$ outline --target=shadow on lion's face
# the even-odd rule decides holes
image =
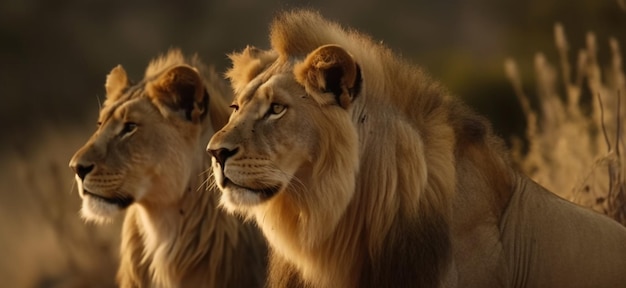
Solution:
[[[84,146],[77,151],[70,161],[70,166],[74,171],[79,194],[83,202],[81,212],[86,221],[105,222],[134,203],[149,205],[155,208],[173,204],[181,198],[186,184],[190,178],[191,168],[189,164],[198,150],[198,141],[200,133],[200,125],[195,121],[189,121],[182,115],[184,111],[171,109],[160,97],[172,97],[172,83],[161,84],[166,76],[172,78],[172,74],[184,80],[181,74],[192,74],[196,73],[193,69],[185,67],[174,68],[158,77],[130,87],[124,72],[121,66],[112,71],[107,80],[107,99],[99,115],[98,128]],[[163,88],[158,85],[168,85],[167,96],[154,96]],[[115,84],[116,77],[122,79]],[[116,84],[120,87],[109,87]]]

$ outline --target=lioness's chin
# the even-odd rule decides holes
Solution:
[[[99,223],[104,223],[111,222],[117,214],[126,209],[129,205],[133,203],[133,198],[108,198],[91,193],[87,191],[83,191],[82,196],[82,200],[81,216],[87,221]]]
[[[280,186],[276,186],[258,190],[244,187],[227,180],[221,187],[222,193],[222,204],[229,210],[237,210],[240,208],[254,206],[262,203],[270,199],[282,190]]]

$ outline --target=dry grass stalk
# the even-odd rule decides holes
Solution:
[[[534,62],[539,112],[535,112],[530,105],[529,98],[522,88],[522,81],[514,60],[508,59],[505,63],[505,71],[526,116],[527,122],[526,139],[528,143],[528,150],[524,154],[520,139],[514,139],[513,156],[520,168],[534,180],[567,199],[606,214],[626,225],[626,199],[625,166],[626,160],[622,152],[624,149],[622,115],[626,101],[620,101],[620,91],[626,91],[626,85],[619,45],[617,39],[610,39],[611,63],[603,74],[597,58],[598,52],[594,33],[588,33],[586,39],[586,48],[579,51],[574,72],[569,61],[569,46],[563,27],[557,23],[554,30],[556,47],[559,57],[560,70],[555,69],[541,52],[536,55]],[[591,99],[591,111],[586,113],[584,99]],[[564,93],[564,97],[559,96],[559,92]]]

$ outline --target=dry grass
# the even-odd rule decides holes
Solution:
[[[526,140],[528,145],[525,153],[520,139],[514,139],[513,155],[514,159],[521,169],[536,181],[564,198],[606,214],[626,226],[626,196],[624,144],[623,137],[624,129],[623,120],[626,101],[622,101],[620,95],[626,91],[626,84],[619,44],[616,39],[609,39],[610,63],[603,69],[599,63],[595,35],[589,32],[586,38],[586,47],[578,52],[576,66],[570,64],[569,46],[563,28],[560,24],[555,24],[555,45],[559,56],[559,69],[555,68],[541,52],[536,55],[534,64],[538,111],[533,109],[529,98],[523,89],[522,81],[515,62],[511,58],[505,62],[505,70],[525,113],[527,120]]]
[[[84,224],[79,215],[80,199],[73,184],[73,176],[68,166],[69,159],[74,152],[87,138],[88,133],[80,133],[78,129],[69,130],[48,128],[34,144],[35,149],[17,149],[3,155],[0,170],[0,182],[4,185],[0,191],[0,252],[4,260],[0,262],[1,287],[114,287],[114,274],[116,270],[120,220],[115,224],[102,227]]]

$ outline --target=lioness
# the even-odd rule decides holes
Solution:
[[[114,68],[108,76],[105,85],[107,97],[101,110],[96,131],[89,140],[71,159],[70,166],[75,172],[79,193],[83,200],[82,215],[87,221],[106,222],[120,211],[127,210],[122,231],[121,258],[117,279],[120,287],[261,287],[265,281],[265,242],[255,228],[245,224],[217,208],[218,190],[205,188],[211,161],[204,151],[206,144],[215,131],[224,125],[228,117],[227,102],[232,95],[215,73],[206,69],[196,56],[187,60],[179,50],[173,50],[152,61],[146,70],[144,80],[132,84],[121,66]]]
[[[212,155],[215,180],[222,193],[221,203],[230,211],[255,219],[271,246],[269,285],[273,287],[297,286],[326,287],[622,287],[626,284],[626,229],[610,219],[558,198],[512,168],[502,140],[494,135],[488,122],[452,98],[447,91],[417,68],[408,64],[383,45],[353,30],[347,30],[310,10],[281,13],[272,23],[270,35],[272,50],[264,51],[251,47],[230,56],[234,65],[227,74],[236,93],[229,122],[213,136],[207,148]]]

